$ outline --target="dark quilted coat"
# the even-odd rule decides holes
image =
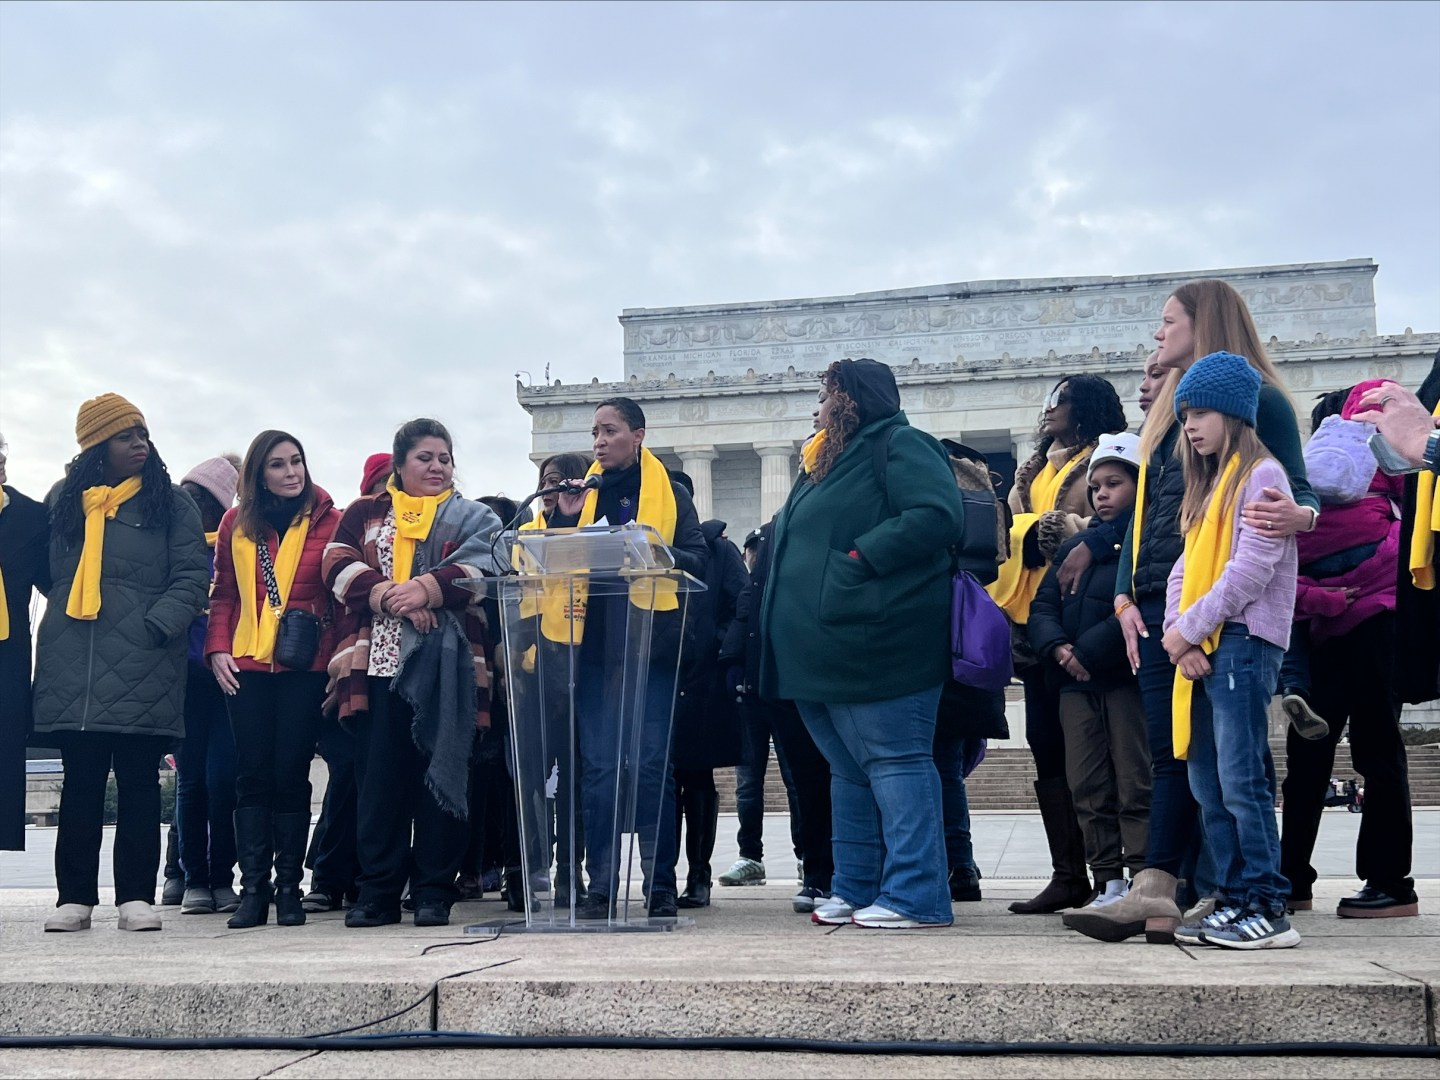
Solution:
[[[1075,594],[1062,593],[1058,580],[1058,569],[1072,550],[1102,528],[1097,518],[1091,528],[1065,541],[1045,575],[1032,603],[1027,629],[1030,645],[1058,677],[1061,691],[1103,692],[1133,681],[1125,651],[1123,635],[1114,612],[1114,582],[1119,546],[1113,543],[1101,546],[1092,563],[1081,577]],[[1061,644],[1073,645],[1075,657],[1092,677],[1090,682],[1078,682],[1056,664],[1051,653]],[[1118,522],[1120,536],[1124,533],[1128,520]]]
[[[208,588],[208,553],[198,509],[178,486],[172,489],[173,511],[168,533],[142,524],[139,497],[122,504],[115,518],[106,521],[102,562],[101,607],[96,620],[71,619],[65,611],[82,546],[78,540],[66,551],[61,537],[51,537],[50,566],[53,583],[38,634],[34,713],[36,733],[89,731],[182,738],[189,624],[204,607]],[[59,483],[45,500],[48,508],[59,494]]]
[[[341,516],[327,492],[317,486],[315,490],[316,503],[287,602],[287,610],[304,610],[324,621],[332,614],[330,594],[325,586],[322,565],[325,548],[332,538]],[[235,571],[231,541],[239,508],[230,508],[221,520],[216,544],[215,575],[205,653],[231,652],[240,612],[240,594]],[[332,617],[326,624],[310,671],[323,672],[335,650],[336,628]],[[283,666],[269,662],[261,663],[249,656],[233,658],[241,671],[284,671]],[[252,581],[258,611],[269,604],[262,574],[258,570]],[[273,529],[268,529],[266,541],[272,554],[278,553],[280,539]]]

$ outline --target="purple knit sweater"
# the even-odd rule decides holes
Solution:
[[[1296,538],[1272,538],[1243,524],[1241,509],[1246,502],[1263,499],[1262,488],[1269,487],[1291,493],[1284,467],[1269,457],[1258,462],[1240,490],[1236,510],[1231,556],[1214,586],[1181,616],[1179,609],[1185,562],[1183,554],[1174,566],[1168,579],[1165,630],[1177,625],[1184,639],[1198,645],[1225,621],[1245,624],[1251,634],[1287,650],[1296,601],[1298,563]]]

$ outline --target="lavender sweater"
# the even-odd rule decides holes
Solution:
[[[1270,487],[1291,493],[1286,471],[1272,458],[1259,461],[1239,491],[1231,555],[1215,585],[1181,616],[1179,610],[1185,566],[1184,555],[1177,561],[1168,578],[1165,629],[1177,626],[1185,640],[1197,645],[1225,622],[1242,622],[1253,635],[1287,650],[1294,612],[1298,566],[1296,538],[1272,538],[1243,524],[1241,509],[1246,502],[1262,499],[1262,488]]]

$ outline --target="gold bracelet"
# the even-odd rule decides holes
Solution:
[[[1132,600],[1128,600],[1119,607],[1116,608],[1114,613],[1117,617],[1127,609],[1136,605]]]

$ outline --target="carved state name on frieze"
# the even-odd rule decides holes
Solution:
[[[1059,342],[1086,337],[1073,331],[1090,326],[1096,334],[1126,329],[1130,323],[1155,323],[1170,289],[1085,296],[1062,296],[989,303],[967,301],[911,302],[844,312],[792,315],[689,317],[668,323],[624,325],[625,350],[632,353],[684,351],[690,363],[730,363],[750,359],[774,362],[805,354],[785,347],[798,344],[843,341],[856,349],[882,344],[895,348],[978,344],[996,340],[997,331],[1040,330],[1039,334],[1016,335],[1010,343]],[[1239,288],[1258,319],[1268,312],[1292,316],[1301,311],[1321,322],[1353,320],[1355,307],[1369,304],[1368,289],[1357,295],[1355,281],[1317,281],[1288,285],[1264,284]],[[1313,309],[1341,305],[1347,310],[1323,311]],[[908,335],[919,336],[913,343],[900,340]],[[968,343],[963,336],[967,330],[976,334]]]

